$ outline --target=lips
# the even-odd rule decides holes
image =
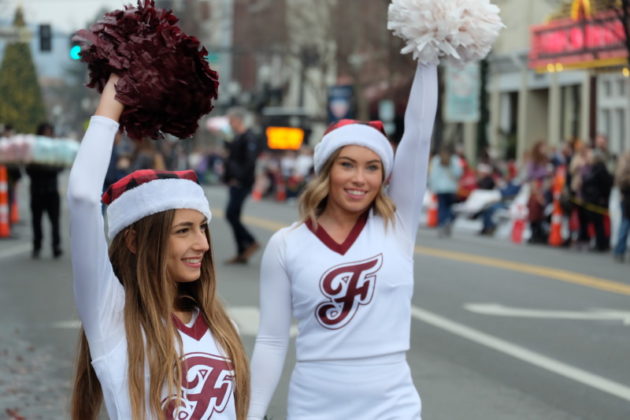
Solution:
[[[193,268],[199,268],[201,267],[202,257],[192,257],[190,258],[182,258],[181,260],[185,265],[190,267]]]
[[[344,189],[345,193],[352,199],[359,200],[363,199],[367,194],[367,191],[363,190],[351,189]]]

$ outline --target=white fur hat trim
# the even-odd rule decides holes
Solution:
[[[191,209],[196,210],[206,216],[209,223],[212,216],[207,198],[201,186],[193,181],[187,179],[168,178],[164,179],[156,179],[142,184],[123,193],[107,206],[108,238],[112,239],[124,228],[145,217],[156,213],[172,209]]]
[[[341,147],[352,145],[362,146],[371,150],[379,156],[382,162],[386,179],[390,175],[393,167],[394,153],[393,148],[386,136],[382,134],[379,130],[366,124],[356,123],[342,126],[327,133],[315,147],[314,152],[314,169],[318,174],[326,162],[335,151]]]

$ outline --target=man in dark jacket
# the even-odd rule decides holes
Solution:
[[[600,153],[595,151],[590,154],[590,168],[583,177],[582,189],[582,193],[588,218],[595,228],[596,240],[595,250],[602,252],[610,249],[610,236],[605,232],[604,221],[604,216],[608,214],[608,205],[611,191],[613,184],[613,177],[608,170],[605,163],[604,156]]]
[[[60,238],[60,199],[58,189],[58,182],[57,178],[59,173],[64,168],[60,167],[36,164],[30,164],[26,166],[26,172],[30,178],[30,190],[33,238],[32,258],[39,258],[41,250],[43,234],[42,231],[42,218],[44,213],[47,213],[51,224],[52,236],[52,251],[55,258],[61,257],[62,253]],[[53,137],[53,126],[47,123],[41,123],[37,130],[37,134],[49,137]]]
[[[226,145],[228,155],[225,163],[224,182],[229,186],[229,198],[226,210],[226,217],[233,231],[237,247],[237,254],[226,262],[232,264],[247,263],[248,259],[261,247],[253,236],[241,222],[241,212],[245,200],[251,192],[254,182],[256,161],[261,149],[260,139],[248,127],[246,122],[247,112],[240,108],[232,108],[228,113],[229,122],[234,134],[234,139]]]

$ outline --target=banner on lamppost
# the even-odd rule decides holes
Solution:
[[[356,112],[354,93],[353,85],[336,85],[328,88],[328,102],[327,106],[328,112],[328,122],[333,123],[343,119],[351,119],[355,118]]]
[[[446,123],[463,123],[478,122],[480,118],[479,104],[480,90],[480,70],[479,63],[471,63],[462,68],[452,65],[445,65],[445,103],[443,116]]]

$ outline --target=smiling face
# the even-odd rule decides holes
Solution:
[[[327,205],[327,210],[343,211],[359,215],[369,208],[379,192],[383,182],[383,167],[379,156],[371,150],[361,146],[351,145],[343,147],[331,166],[330,173],[330,190]]]
[[[190,282],[198,280],[201,274],[201,268],[203,256],[209,249],[207,233],[208,226],[206,217],[201,213],[195,210],[185,209],[176,209],[169,234],[166,263],[166,268],[169,275],[175,282]]]

